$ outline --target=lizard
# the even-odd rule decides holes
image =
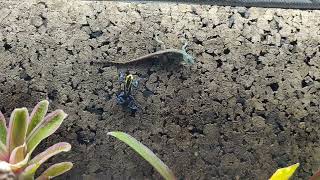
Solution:
[[[131,60],[124,62],[111,61],[107,61],[106,63],[117,64],[121,65],[134,63],[136,62],[143,61],[149,59],[156,59],[160,57],[166,56],[170,54],[173,55],[177,55],[182,56],[183,60],[186,64],[191,65],[195,63],[193,56],[187,53],[186,46],[187,48],[188,44],[187,41],[182,47],[181,49],[173,49],[175,48],[166,49],[154,52]],[[160,40],[158,38],[158,36],[157,35],[155,39],[158,43],[165,44]]]

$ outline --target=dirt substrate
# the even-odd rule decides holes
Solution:
[[[42,144],[42,149],[60,141],[66,141],[72,143],[72,152],[59,155],[51,160],[47,165],[54,162],[70,160],[75,164],[74,169],[59,179],[160,179],[158,173],[146,162],[124,144],[106,135],[108,131],[119,130],[129,133],[149,147],[182,179],[267,179],[277,168],[300,162],[300,166],[295,179],[305,179],[320,167],[319,117],[320,87],[320,64],[319,41],[320,11],[307,11],[272,9],[163,4],[138,4],[80,1],[64,1],[60,0],[44,1],[29,0],[24,2],[18,1],[0,1],[0,84],[1,109],[8,117],[14,108],[26,106],[31,109],[40,99],[47,98],[51,101],[50,110],[61,108],[69,114],[59,131]],[[124,66],[107,65],[105,61],[126,61],[160,49],[154,38],[155,33],[169,47],[180,49],[184,42],[189,41],[189,51],[196,59],[196,64],[189,66],[181,65],[176,58],[169,58],[170,62],[156,61]],[[135,91],[134,96],[142,109],[134,118],[124,111],[116,104],[115,95],[119,91],[118,72],[125,69],[142,78],[139,89]]]

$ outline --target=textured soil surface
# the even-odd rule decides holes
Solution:
[[[59,155],[51,159],[46,165],[61,161],[71,161],[75,164],[74,168],[59,179],[161,179],[160,175],[146,162],[124,144],[107,135],[108,131],[120,130],[130,134],[152,149],[174,172],[180,179],[268,179],[277,168],[301,162],[295,179],[305,179],[320,167],[319,117],[320,87],[320,58],[319,41],[320,11],[310,11],[252,8],[243,8],[208,6],[164,4],[137,4],[62,0],[42,1],[28,0],[30,1],[0,1],[0,84],[1,110],[8,117],[15,107],[27,107],[31,109],[39,100],[47,98],[51,101],[50,110],[61,108],[69,115],[59,130],[41,145],[41,149],[60,141],[66,141],[72,144],[72,152]],[[181,64],[179,58],[169,57],[167,61],[158,60],[131,65],[109,65],[106,61],[126,61],[159,50],[159,45],[153,37],[157,34],[167,47],[180,49],[184,42],[189,41],[188,52],[196,58],[196,64],[189,66]],[[119,70],[128,70],[136,76],[142,78],[139,88],[134,91],[134,97],[142,109],[133,117],[116,104],[115,95],[119,90],[118,74]]]

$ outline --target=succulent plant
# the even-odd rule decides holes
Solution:
[[[34,179],[35,173],[39,166],[51,157],[61,152],[66,152],[70,150],[71,146],[69,143],[63,142],[58,143],[48,148],[48,149],[32,158],[31,157],[32,153],[42,140],[54,133],[59,127],[67,115],[61,110],[57,110],[51,113],[46,116],[48,108],[49,102],[46,100],[39,102],[33,110],[30,117],[26,108],[18,108],[13,111],[11,115],[8,127],[7,127],[5,118],[0,111],[0,179],[13,179],[30,180]],[[51,166],[38,177],[37,180],[49,179],[62,174],[72,168],[73,164],[70,162],[61,162],[63,163],[58,163]]]

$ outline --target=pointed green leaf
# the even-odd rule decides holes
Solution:
[[[12,164],[14,164],[19,163],[19,162],[24,160],[26,152],[26,145],[24,142],[24,144],[15,148],[10,155],[9,163]]]
[[[9,153],[11,153],[13,149],[23,144],[25,141],[27,126],[27,124],[28,112],[26,108],[18,108],[14,110],[11,115],[10,120],[8,131],[7,141],[7,145]]]
[[[46,150],[43,152],[39,154],[30,161],[29,161],[28,165],[29,165],[26,169],[24,176],[35,176],[33,175],[37,172],[36,171],[40,166],[42,164],[51,157],[61,152],[66,152],[70,150],[71,149],[71,145],[68,143],[64,142],[60,142],[50,147]]]
[[[174,180],[176,179],[172,171],[147,147],[141,143],[131,136],[123,132],[115,131],[117,132],[110,132],[106,134],[113,136],[122,141],[128,145],[139,154],[155,168],[166,180]]]
[[[35,107],[32,112],[29,119],[27,133],[27,137],[31,132],[44,118],[47,112],[49,103],[47,100],[42,100],[44,101],[39,102]]]
[[[36,179],[37,180],[45,180],[53,178],[62,174],[70,170],[73,166],[74,165],[70,162],[61,162],[63,163],[58,163],[51,166]]]
[[[2,143],[2,144],[6,145],[6,142],[7,130],[5,117],[3,115],[1,111],[0,112],[0,140]]]
[[[288,180],[294,173],[299,166],[299,163],[296,163],[296,164],[283,168],[278,169],[272,176],[270,179],[271,180]]]
[[[27,143],[27,151],[32,153],[33,151],[36,147],[41,141],[49,136],[55,132],[59,127],[65,118],[66,118],[67,114],[66,114],[61,110],[56,110],[45,117],[45,119],[34,128],[28,137],[26,141]]]
[[[28,164],[30,165],[35,163],[39,163],[41,164],[51,157],[61,152],[66,152],[70,151],[71,147],[72,146],[68,143],[66,142],[60,142],[50,147],[43,152],[39,154],[31,160]]]

